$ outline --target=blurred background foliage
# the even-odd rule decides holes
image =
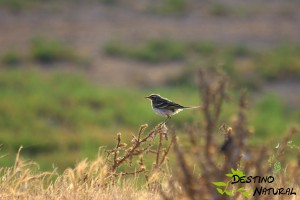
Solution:
[[[276,145],[276,139],[291,125],[299,122],[300,118],[300,42],[297,34],[300,30],[295,24],[299,23],[300,16],[296,9],[299,3],[291,0],[283,2],[274,1],[272,9],[265,3],[259,2],[231,4],[224,1],[215,2],[174,0],[154,1],[98,0],[76,1],[67,0],[47,2],[36,0],[0,0],[1,27],[0,68],[0,134],[1,154],[5,155],[1,160],[1,165],[12,165],[19,146],[24,145],[23,153],[26,158],[36,160],[44,170],[57,166],[60,171],[82,159],[96,157],[100,146],[112,147],[115,143],[116,133],[120,131],[129,139],[132,132],[136,132],[141,124],[147,123],[152,127],[164,118],[154,114],[148,101],[143,97],[151,93],[158,93],[183,105],[200,105],[201,101],[197,85],[197,73],[200,68],[218,68],[226,73],[231,82],[228,102],[224,108],[222,119],[225,123],[230,123],[236,102],[241,91],[247,90],[250,98],[249,120],[255,131],[252,141],[253,145],[270,141],[270,145]],[[179,136],[184,138],[185,126],[201,121],[201,115],[196,111],[186,111],[172,118],[171,124],[177,127]],[[275,20],[279,20],[277,25],[273,25]]]

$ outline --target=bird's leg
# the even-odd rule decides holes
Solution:
[[[167,117],[164,122],[164,124],[168,123],[166,122],[171,118],[168,114]]]
[[[166,126],[167,121],[172,118],[168,115],[167,114],[167,118],[164,120],[165,121],[160,124],[164,126],[163,130],[165,131],[161,134],[163,134],[166,140],[168,140],[167,130],[168,130]]]

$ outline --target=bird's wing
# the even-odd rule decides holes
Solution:
[[[175,109],[180,109],[185,108],[185,107],[178,104],[174,102],[170,101],[166,101],[158,107],[168,109],[172,110]]]
[[[160,101],[155,104],[157,106],[155,107],[162,108],[166,106],[166,101]]]

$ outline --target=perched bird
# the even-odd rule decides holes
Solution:
[[[144,97],[150,99],[152,103],[152,107],[155,112],[160,115],[166,116],[167,117],[165,121],[166,122],[171,116],[176,114],[181,111],[185,109],[191,109],[198,108],[201,106],[189,107],[183,106],[160,96],[161,95],[154,94],[152,94],[146,97]]]

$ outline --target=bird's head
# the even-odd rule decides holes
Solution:
[[[152,94],[144,98],[147,98],[151,100],[156,100],[161,99],[161,96],[156,94]]]

